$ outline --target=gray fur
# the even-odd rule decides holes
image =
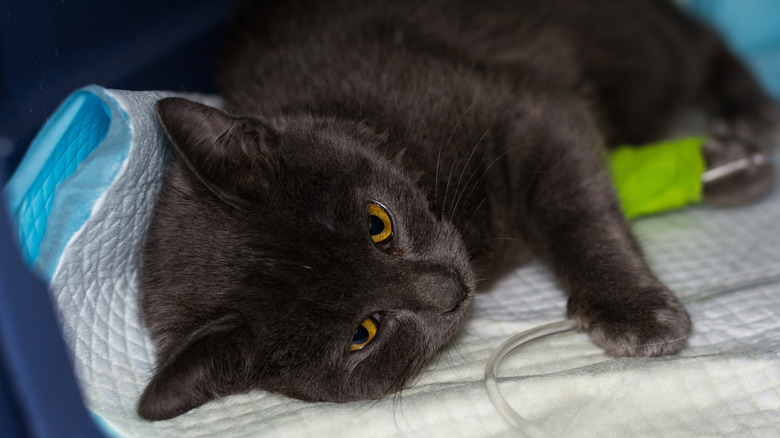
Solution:
[[[661,137],[676,111],[694,103],[707,106],[715,118],[760,125],[757,109],[771,107],[771,101],[713,32],[683,15],[667,2],[652,0],[427,1],[327,2],[305,1],[248,5],[238,13],[227,43],[219,77],[226,113],[181,99],[164,99],[156,106],[160,120],[177,151],[157,202],[144,253],[143,304],[145,319],[158,348],[158,370],[139,403],[139,415],[152,420],[171,418],[221,395],[263,388],[307,400],[343,401],[375,398],[398,391],[458,332],[476,292],[535,253],[545,259],[569,294],[568,312],[610,355],[651,356],[678,353],[691,331],[691,321],[680,303],[650,270],[624,219],[604,167],[605,144],[648,142]],[[381,202],[392,215],[394,235],[389,247],[379,247],[370,240],[365,204]],[[378,335],[367,347],[350,353],[350,342],[360,321],[375,313],[382,315]]]

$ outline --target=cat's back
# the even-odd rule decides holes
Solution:
[[[439,106],[460,106],[447,97],[462,94],[465,100],[488,89],[501,88],[502,94],[511,94],[517,90],[548,93],[582,93],[584,89],[605,97],[620,94],[614,91],[630,89],[635,102],[652,101],[659,95],[682,94],[698,78],[697,55],[686,32],[690,23],[670,2],[658,0],[529,0],[507,1],[414,0],[336,1],[291,0],[271,2],[249,2],[238,12],[226,42],[219,75],[220,91],[233,112],[270,114],[295,111],[352,116],[359,113],[369,120],[382,108],[392,111],[395,104],[407,109],[412,120],[425,116],[414,108],[425,106],[428,113],[437,111]]]
[[[687,98],[679,90],[695,89],[685,84],[694,57],[678,20],[683,20],[671,3],[659,0],[525,0],[510,1],[404,0],[362,2],[349,0],[326,2],[297,0],[250,4],[240,11],[228,37],[219,79],[228,112],[259,116],[283,125],[286,115],[300,113],[355,121],[386,137],[381,153],[392,160],[403,151],[402,165],[428,194],[432,212],[458,207],[453,219],[495,235],[517,235],[505,219],[496,222],[479,203],[489,195],[486,185],[499,185],[505,175],[489,164],[504,156],[507,132],[515,127],[502,123],[519,113],[534,114],[539,101],[565,102],[571,108],[598,108],[593,113],[606,118],[604,125],[627,125],[627,121],[638,121],[636,137],[642,137],[667,119],[649,111],[661,107],[671,110]],[[452,169],[461,170],[454,175],[485,175],[475,181],[457,177],[476,186],[469,195],[455,201],[458,183],[449,191]],[[491,193],[497,206],[506,204],[512,193]],[[474,232],[468,245],[475,249],[486,237]],[[539,123],[554,123],[549,114]],[[515,247],[500,252],[522,253]],[[534,141],[530,131],[526,141]]]

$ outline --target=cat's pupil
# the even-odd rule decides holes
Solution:
[[[357,328],[353,338],[352,344],[360,345],[366,343],[369,339],[369,333],[367,328],[362,325]]]
[[[370,217],[369,230],[371,235],[377,235],[381,234],[384,230],[385,226],[383,221],[378,216],[372,215]]]

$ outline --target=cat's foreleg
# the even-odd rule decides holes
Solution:
[[[557,102],[537,103],[528,111],[519,111],[513,131],[516,141],[528,144],[519,154],[511,157],[512,166],[519,171],[510,176],[510,185],[514,188],[525,231],[539,254],[545,258],[569,294],[567,313],[609,354],[615,356],[656,356],[676,353],[683,348],[691,331],[691,321],[681,303],[650,269],[622,213],[604,165],[603,149],[587,109],[581,105]]]

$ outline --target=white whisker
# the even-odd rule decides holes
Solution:
[[[485,197],[477,206],[469,219],[463,228],[463,231],[466,231],[472,220],[482,205],[487,201],[487,197]],[[472,232],[466,237],[470,237],[471,233],[473,233],[473,230]]]
[[[506,108],[501,114],[499,114],[489,128],[484,132],[476,144],[473,148],[468,158],[462,168],[461,172],[455,191],[456,195],[455,198],[456,200],[453,206],[452,210],[450,214],[450,220],[453,216],[457,207],[460,196],[457,195],[460,187],[461,182],[465,173],[467,167],[475,153],[477,149],[480,145],[489,132],[491,132],[495,126],[499,121],[507,112],[510,108]]]
[[[471,109],[476,101],[475,99],[464,111],[458,119],[451,132],[446,144],[447,149],[448,148],[455,133],[461,122],[470,109]],[[438,153],[436,170],[434,184],[435,182],[435,204],[438,204],[438,188],[440,164],[441,163],[442,143],[440,143],[440,147]],[[443,218],[444,212],[444,206],[446,202],[447,193],[452,172],[452,167],[448,178],[442,203],[441,215]],[[453,161],[453,167],[454,165],[454,159]]]

